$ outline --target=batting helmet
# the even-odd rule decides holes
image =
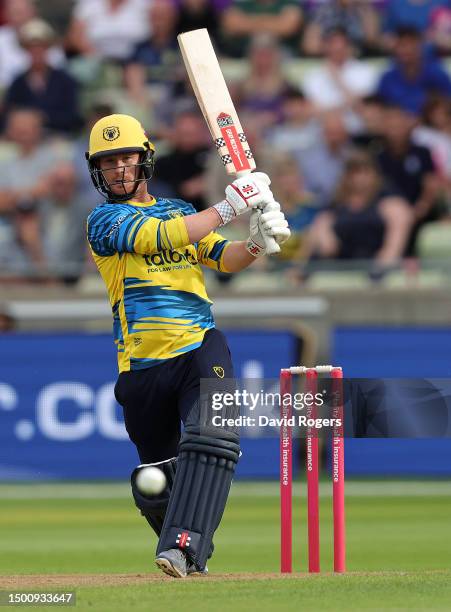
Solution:
[[[154,166],[154,159],[155,147],[149,139],[139,121],[128,115],[114,114],[103,117],[95,123],[90,133],[89,150],[85,153],[91,178],[96,189],[104,196],[114,201],[125,201],[131,199],[137,191],[140,181],[146,181],[152,177]],[[103,156],[120,153],[131,153],[140,152],[139,163],[135,165],[140,172],[135,171],[135,189],[131,192],[126,192],[124,180],[124,195],[119,195],[112,193],[102,171],[99,167],[97,161]]]

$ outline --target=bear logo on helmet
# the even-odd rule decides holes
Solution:
[[[113,141],[120,137],[120,133],[119,128],[115,126],[110,126],[103,129],[103,138],[108,141]]]

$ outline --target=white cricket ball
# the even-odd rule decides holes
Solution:
[[[164,489],[166,485],[166,476],[159,468],[152,466],[141,468],[136,477],[136,485],[138,489],[142,494],[154,496],[160,494]]]

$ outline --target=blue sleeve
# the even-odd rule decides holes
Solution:
[[[87,235],[89,244],[96,255],[103,256],[110,256],[117,252],[133,252],[134,242],[138,231],[148,218],[143,215],[127,207],[116,204],[111,205],[102,205],[94,209],[88,217],[87,226]]]
[[[376,94],[385,100],[389,96],[391,87],[391,81],[392,81],[390,72],[385,72],[380,78],[377,88]]]

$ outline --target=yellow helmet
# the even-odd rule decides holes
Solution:
[[[147,181],[153,175],[155,146],[148,138],[142,126],[138,120],[128,115],[120,114],[114,114],[103,117],[95,123],[90,133],[89,146],[86,156],[91,177],[95,187],[102,195],[117,201],[124,201],[130,199],[135,193],[138,188],[140,181]],[[96,162],[102,156],[120,153],[128,153],[137,152],[141,153],[140,162],[135,165],[143,171],[135,177],[136,189],[131,193],[127,193],[124,186],[124,195],[118,195],[111,192],[102,172]]]

